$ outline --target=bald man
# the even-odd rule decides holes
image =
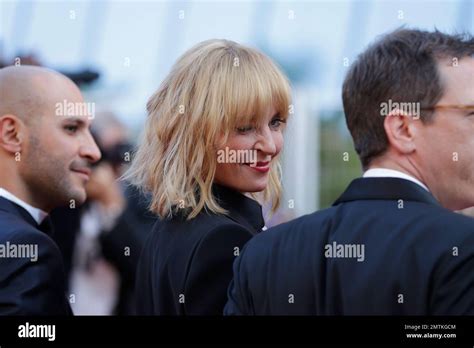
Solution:
[[[64,270],[59,249],[51,238],[51,228],[48,214],[54,208],[67,205],[71,207],[82,204],[86,198],[85,186],[89,178],[91,164],[100,159],[100,153],[89,131],[91,116],[84,112],[77,114],[74,110],[84,111],[84,100],[77,86],[69,79],[58,73],[44,68],[28,66],[13,66],[0,69],[0,315],[67,315],[72,314],[65,290]],[[56,233],[66,233],[69,231],[56,231]],[[62,108],[61,104],[73,107]]]

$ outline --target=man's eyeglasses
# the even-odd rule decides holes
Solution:
[[[440,110],[448,109],[463,110],[470,111],[474,111],[474,105],[434,105],[436,106],[426,107],[422,107],[421,110],[433,111],[435,110],[442,109]]]

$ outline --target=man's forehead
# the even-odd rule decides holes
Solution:
[[[95,107],[94,103],[86,102],[83,98],[79,90],[70,90],[66,92],[64,91],[61,93],[56,93],[49,98],[48,99],[48,108],[56,115],[64,118],[69,117],[76,117],[83,118],[87,120],[93,118],[95,111]]]
[[[474,101],[474,58],[468,57],[457,60],[450,60],[450,63],[442,62],[439,66],[440,76],[443,84],[444,94],[443,99],[448,98],[460,101],[466,103]]]
[[[471,79],[474,74],[474,57],[464,57],[462,58],[452,57],[441,60],[438,65],[440,71],[444,78],[451,79],[458,79],[461,77],[465,77],[466,80]]]

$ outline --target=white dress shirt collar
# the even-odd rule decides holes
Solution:
[[[25,202],[8,191],[3,188],[0,187],[0,197],[3,197],[8,200],[24,208],[33,218],[37,223],[39,226],[43,221],[48,215],[49,214],[40,209],[34,207]]]
[[[396,170],[384,168],[374,168],[367,170],[363,175],[364,178],[369,177],[390,177],[399,178],[411,181],[417,184],[422,187],[429,192],[429,190],[427,186],[417,179],[405,173]]]

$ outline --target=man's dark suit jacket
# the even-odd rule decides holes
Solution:
[[[474,315],[474,219],[444,209],[429,192],[411,181],[395,178],[361,178],[353,181],[339,199],[329,208],[272,228],[258,235],[248,242],[241,255],[234,263],[234,277],[229,290],[229,300],[225,308],[226,315],[439,315]],[[356,245],[364,246],[364,257],[354,258]],[[345,253],[330,253],[342,249]]]
[[[170,219],[157,221],[141,255],[138,268],[136,288],[137,304],[137,315],[222,315],[227,298],[227,291],[232,275],[232,265],[235,258],[240,252],[247,241],[264,226],[261,207],[256,201],[226,187],[214,185],[213,192],[222,207],[230,212],[227,216],[214,214],[203,211],[190,221],[177,216]]]
[[[31,258],[0,257],[0,315],[72,315],[71,309],[66,297],[64,271],[60,252],[53,240],[45,233],[40,230],[38,225],[30,214],[23,208],[0,196],[0,243],[6,247],[14,245],[37,245],[37,260],[32,262]]]

